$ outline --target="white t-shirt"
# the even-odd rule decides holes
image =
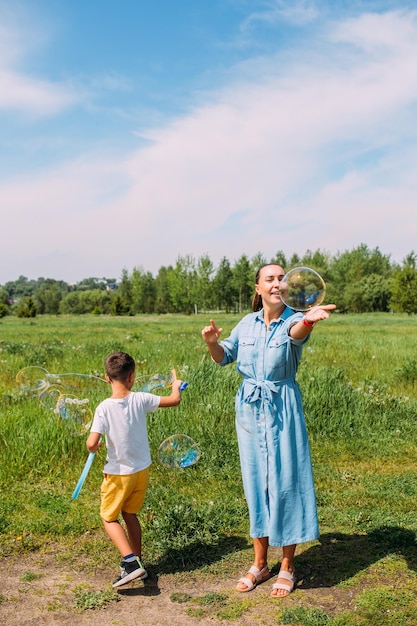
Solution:
[[[99,404],[95,411],[91,432],[105,434],[107,451],[107,460],[103,469],[104,473],[120,475],[132,474],[147,468],[151,463],[146,420],[146,414],[155,411],[160,405],[160,396],[142,392],[132,392],[124,398],[120,399],[108,398]]]

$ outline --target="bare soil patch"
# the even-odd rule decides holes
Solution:
[[[53,553],[4,557],[2,567],[2,583],[0,609],[0,624],[10,626],[48,625],[57,624],[101,626],[136,624],[144,626],[185,626],[223,624],[236,624],[240,626],[276,624],[280,611],[285,606],[306,606],[319,608],[329,614],[352,609],[354,605],[355,590],[334,587],[303,588],[303,581],[299,581],[296,591],[284,600],[275,600],[270,597],[272,580],[260,585],[253,592],[242,594],[235,592],[236,579],[224,580],[204,575],[189,573],[158,575],[150,569],[148,580],[137,581],[120,588],[117,594],[118,601],[113,598],[107,605],[78,611],[75,605],[76,589],[99,593],[106,590],[110,593],[110,583],[118,572],[109,568],[97,569],[91,573],[91,567],[80,566],[79,570],[71,564],[67,569],[62,562],[58,562]],[[228,612],[227,619],[221,618],[226,606]]]

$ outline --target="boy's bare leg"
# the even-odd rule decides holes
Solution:
[[[134,548],[130,544],[123,528],[118,521],[110,522],[103,520],[104,527],[108,535],[115,545],[119,551],[122,557],[123,557],[134,552]]]
[[[136,514],[132,514],[128,513],[122,511],[122,515],[124,520],[126,524],[131,550],[134,554],[140,558],[142,557],[142,533],[140,523],[138,519]]]

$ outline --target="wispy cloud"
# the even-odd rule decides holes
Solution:
[[[318,17],[319,13],[316,4],[313,0],[265,0],[260,3],[260,8],[249,15],[242,23],[242,30],[246,30],[255,26],[260,23],[274,25],[279,22],[285,22],[297,25],[305,24],[314,20]]]
[[[72,106],[81,100],[80,94],[63,84],[54,84],[45,80],[34,79],[14,71],[0,71],[0,109],[14,111],[23,112],[30,116],[46,116],[60,112],[68,107]]]
[[[46,37],[42,30],[34,28],[28,21],[28,16],[23,13],[19,5],[15,5],[14,9],[4,3],[0,3],[0,110],[24,113],[32,117],[55,114],[81,101],[81,93],[71,85],[63,82],[56,82],[43,78],[34,77],[29,71],[25,71],[24,67],[30,57],[31,53],[39,47]]]

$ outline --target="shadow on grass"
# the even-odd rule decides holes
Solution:
[[[320,536],[320,545],[315,545],[295,557],[295,567],[300,580],[298,587],[303,589],[334,586],[352,577],[384,557],[394,554],[402,556],[406,561],[410,569],[417,572],[417,550],[416,535],[413,531],[396,526],[385,526],[375,529],[366,534],[355,534],[327,533]]]
[[[169,574],[184,572],[189,572],[214,563],[223,559],[230,554],[248,548],[249,545],[246,539],[240,536],[221,537],[216,542],[207,543],[199,541],[194,542],[180,549],[168,549],[163,556],[148,568],[150,573]]]
[[[158,585],[158,576],[151,574],[148,578],[143,581],[137,582],[133,580],[129,587],[121,587],[117,589],[117,594],[124,596],[132,597],[136,596],[153,597],[160,595],[161,593],[160,589]]]

